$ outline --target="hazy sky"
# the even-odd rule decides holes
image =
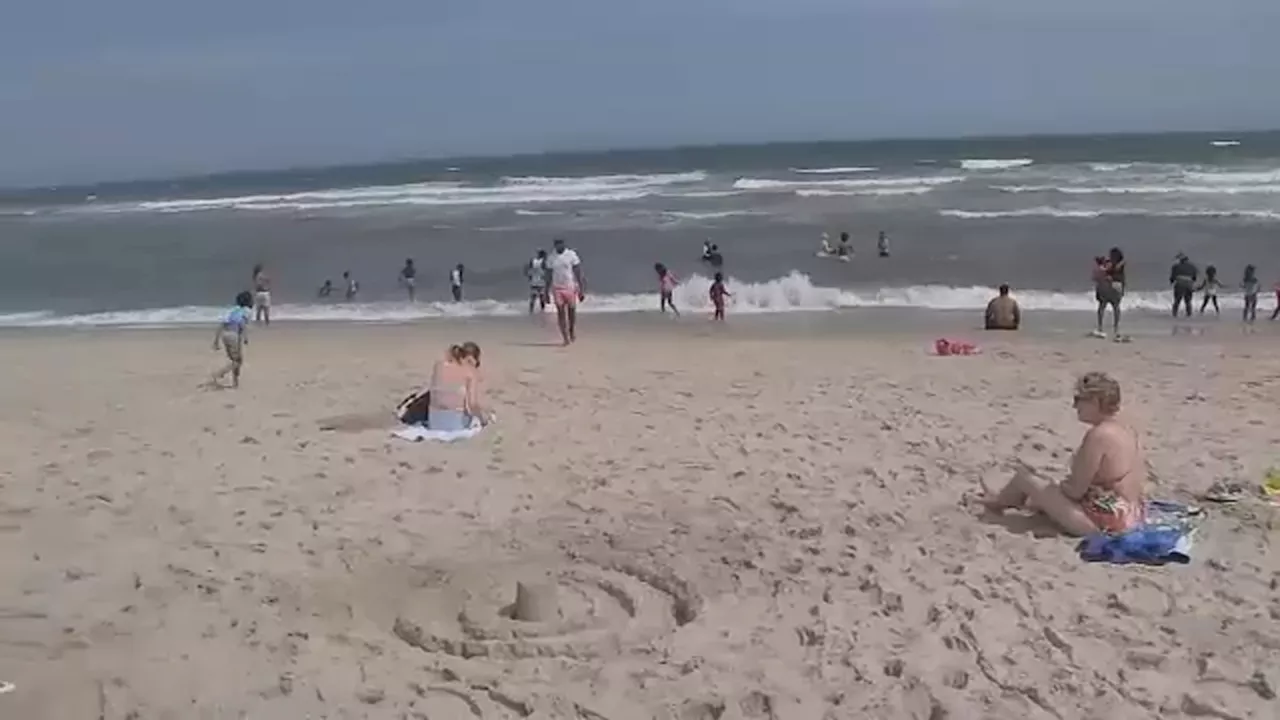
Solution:
[[[425,156],[704,142],[1077,131],[1280,127],[1280,98],[1275,84],[1280,58],[1280,2],[1271,0],[461,0],[224,0],[202,4],[170,0],[44,0],[11,4],[0,27],[0,185],[22,185]]]

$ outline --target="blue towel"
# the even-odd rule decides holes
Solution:
[[[1147,509],[1147,521],[1144,525],[1119,535],[1096,533],[1083,539],[1076,549],[1085,562],[1107,562],[1117,564],[1139,563],[1153,565],[1172,563],[1189,564],[1195,527],[1204,514],[1200,509],[1165,501],[1149,501]]]

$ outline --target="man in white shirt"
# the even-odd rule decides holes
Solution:
[[[553,252],[548,259],[547,267],[551,274],[552,295],[556,306],[558,323],[564,344],[567,346],[576,340],[576,307],[579,301],[585,299],[585,285],[582,274],[580,258],[574,250],[567,248],[563,239],[556,239],[553,244]]]

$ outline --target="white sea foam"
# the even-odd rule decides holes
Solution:
[[[777,191],[810,190],[821,189],[868,189],[907,186],[930,186],[943,185],[964,180],[962,176],[946,175],[928,176],[860,179],[844,179],[795,181],[748,177],[740,178],[734,182],[733,187],[740,190]]]
[[[1266,185],[1280,183],[1280,169],[1266,169],[1268,170],[1230,171],[1186,171],[1183,176],[1192,181],[1216,185],[1240,186],[1257,185]]]
[[[724,210],[722,211],[706,211],[702,212],[690,211],[667,211],[662,214],[670,217],[680,219],[697,220],[718,219],[739,216],[756,216],[768,214],[761,211],[753,210]]]
[[[700,183],[708,177],[702,170],[682,173],[664,173],[645,175],[608,175],[573,177],[506,177],[494,186],[471,186],[456,182],[433,182],[274,194],[160,200],[125,204],[98,205],[80,210],[84,212],[156,212],[167,213],[218,210],[297,211],[391,206],[429,206],[485,204],[521,204],[563,202],[598,202],[634,200],[653,195],[663,188]]]
[[[1241,145],[1240,141],[1234,140],[1216,140],[1209,143],[1215,147],[1233,147]]]
[[[1001,170],[1025,167],[1033,164],[1034,160],[1027,158],[1013,158],[1011,159],[964,159],[960,161],[960,167],[965,170],[978,171]]]
[[[518,209],[514,211],[516,215],[527,216],[558,216],[563,214],[561,211],[545,211],[521,209]]]
[[[988,287],[954,287],[938,285],[853,289],[814,286],[808,276],[794,270],[786,276],[760,283],[742,282],[729,277],[730,313],[767,313],[834,310],[845,308],[910,308],[948,310],[977,310],[984,307],[996,291]],[[523,316],[527,313],[527,301],[478,300],[459,303],[385,303],[283,304],[273,307],[273,319],[300,322],[338,322],[391,323],[440,318]],[[0,327],[163,327],[214,324],[226,311],[222,307],[180,307],[73,315],[38,312],[0,315]],[[1093,311],[1095,304],[1092,289],[1072,292],[1027,289],[1018,291],[1018,300],[1025,310]],[[652,293],[589,296],[579,309],[585,313],[610,313],[652,311],[656,303]],[[675,300],[682,309],[709,310],[709,278],[694,274],[676,288]],[[1137,292],[1126,295],[1126,307],[1166,310],[1170,299],[1166,292]]]
[[[1117,172],[1132,168],[1135,163],[1099,163],[1089,163],[1090,169],[1096,172],[1104,173]]]
[[[1008,193],[1050,192],[1077,195],[1110,194],[1116,195],[1143,194],[1167,195],[1172,194],[1215,195],[1266,194],[1280,193],[1280,184],[1229,185],[1225,184],[1219,185],[1167,184],[1159,184],[1116,186],[1059,185],[1030,185],[992,186],[992,189]]]
[[[790,171],[799,174],[817,174],[821,175],[834,174],[847,174],[873,172],[879,169],[875,167],[851,166],[847,167],[807,168],[790,168]]]
[[[901,196],[926,194],[933,190],[935,186],[925,185],[911,186],[853,189],[796,189],[795,194],[801,197],[829,197],[852,196]]]
[[[1234,218],[1267,221],[1280,221],[1280,211],[1256,210],[1170,210],[1164,211],[1134,208],[1069,209],[1044,206],[1002,211],[980,211],[956,209],[944,209],[938,211],[941,216],[959,219],[995,219],[1041,217],[1084,219],[1096,218],[1106,216],[1135,216],[1169,218]]]

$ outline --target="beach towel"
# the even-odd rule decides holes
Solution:
[[[414,442],[430,441],[447,442],[472,438],[481,432],[485,426],[477,419],[473,419],[471,426],[465,429],[454,431],[432,430],[422,425],[414,425],[404,426],[392,431],[392,435],[397,438]]]
[[[1147,520],[1143,525],[1121,534],[1095,533],[1084,538],[1077,547],[1080,557],[1087,562],[1106,562],[1114,564],[1133,564],[1161,565],[1170,563],[1185,564],[1190,562],[1195,530],[1203,516],[1202,509],[1167,501],[1152,500],[1147,503]]]

